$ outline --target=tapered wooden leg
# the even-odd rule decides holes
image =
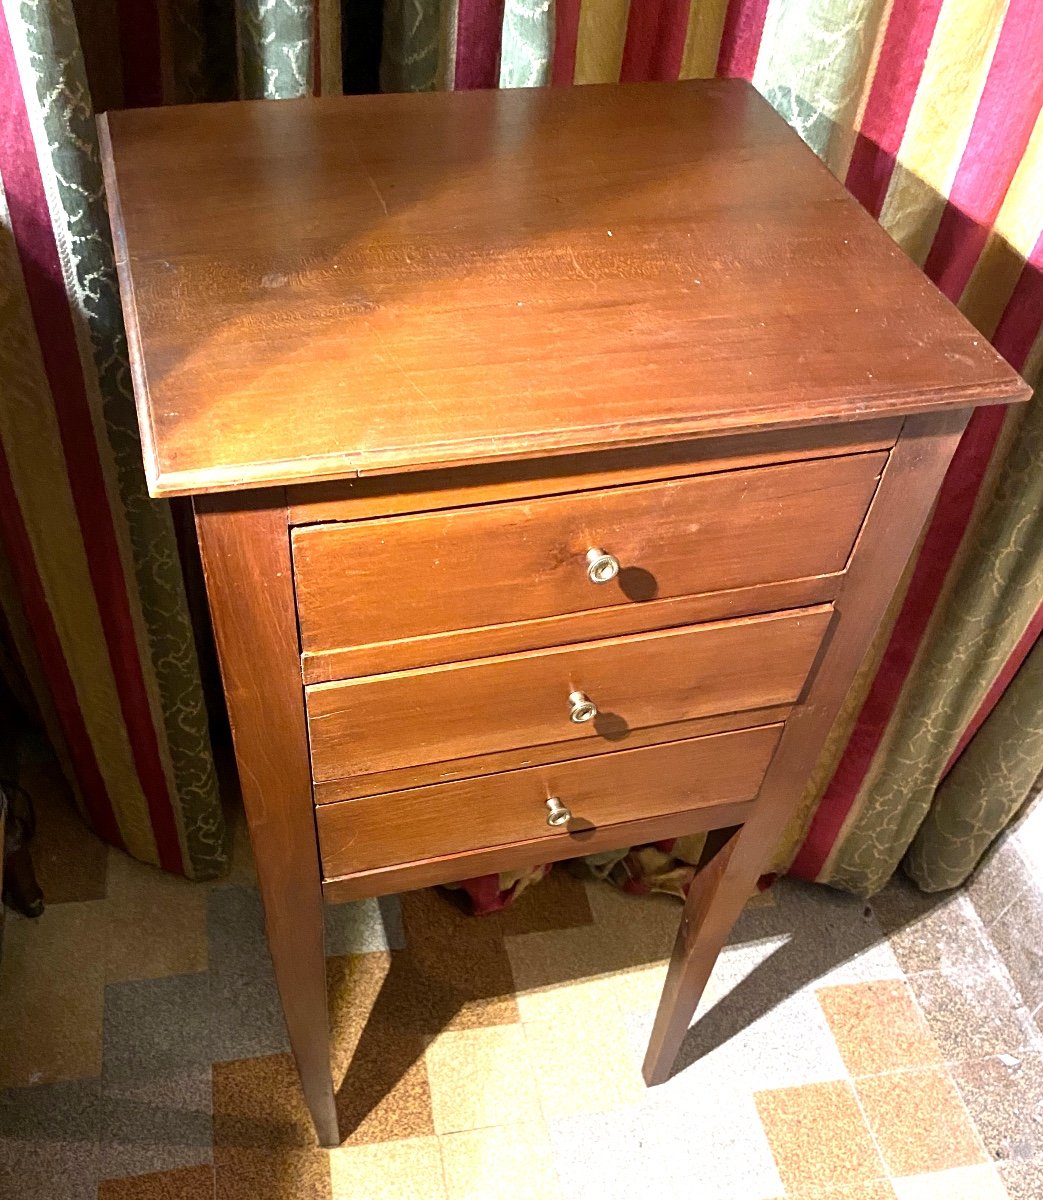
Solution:
[[[802,796],[804,787],[917,539],[966,422],[967,413],[947,413],[908,419],[887,463],[835,603],[834,619],[805,697],[788,720],[748,822],[726,842],[697,877],[690,889],[644,1065],[644,1077],[650,1086],[667,1079],[717,957],[758,878],[767,866]]]
[[[280,492],[253,492],[241,497],[212,496],[196,500],[196,519],[211,611],[277,985],[305,1099],[322,1146],[338,1145],[339,1135],[331,1073],[325,972],[323,902],[315,826],[286,513]]]
[[[327,1147],[339,1146],[340,1138],[331,1072],[329,1026],[326,984],[322,901],[317,873],[313,873],[315,900],[307,901],[304,912],[286,913],[278,902],[273,906],[266,898],[266,923],[269,946],[292,1051],[300,1077],[305,1098],[320,1145]],[[271,895],[272,889],[264,887],[265,868],[255,840],[255,857],[263,894]],[[286,883],[281,875],[273,884],[281,893]]]
[[[749,892],[739,895],[734,917],[728,894],[721,890],[736,843],[742,829],[734,833],[694,878],[687,897],[643,1067],[646,1083],[650,1086],[663,1082],[668,1078],[714,965],[731,927]]]
[[[643,1067],[646,1083],[651,1086],[664,1082],[669,1077],[679,1050],[718,956],[734,923],[755,886],[757,876],[729,870],[742,832],[740,827],[724,844],[693,880],[684,909]]]

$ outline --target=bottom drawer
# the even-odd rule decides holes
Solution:
[[[374,869],[521,842],[557,842],[550,857],[563,858],[561,842],[576,837],[576,855],[586,852],[582,843],[592,830],[673,813],[753,800],[757,793],[783,728],[775,724],[499,774],[318,806],[317,821],[324,878],[332,879]],[[554,816],[547,800],[553,796],[561,807]]]

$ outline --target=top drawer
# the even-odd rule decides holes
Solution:
[[[414,640],[393,667],[424,663],[422,641],[443,635],[611,608],[630,609],[659,601],[825,575],[843,570],[873,494],[886,453],[865,453],[695,477],[382,519],[299,527],[293,531],[293,553],[303,651],[308,656],[348,646],[379,646]],[[712,610],[699,613],[699,620],[716,616]]]

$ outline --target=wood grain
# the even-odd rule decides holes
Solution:
[[[814,606],[833,600],[843,573],[837,573],[706,594],[637,603],[521,622],[513,622],[389,643],[352,645],[301,656],[302,673],[306,683],[322,683],[507,654],[704,622]]]
[[[967,412],[910,417],[887,464],[836,603],[837,620],[806,699],[788,720],[752,813],[713,871],[712,886],[691,889],[644,1063],[645,1078],[650,1085],[667,1079],[711,971],[730,930],[801,799],[807,781],[921,531],[968,418]]]
[[[301,685],[297,665],[297,647],[286,513],[281,494],[257,491],[248,498],[202,498],[195,501],[197,529],[238,768],[276,978],[292,1048],[310,1111],[322,1145],[337,1145],[339,1138],[330,1067],[324,948],[323,901],[315,833]]]
[[[113,112],[101,119],[102,151],[150,488],[166,495],[507,459],[967,406],[1027,397],[1025,385],[844,189],[766,101],[741,80],[323,98],[286,104],[236,103]]]
[[[439,763],[430,763],[313,783],[313,796],[318,805],[482,776],[545,764],[588,758],[605,752],[600,738],[587,741],[575,740],[518,748]],[[784,722],[792,710],[792,705],[784,704],[658,725],[647,729],[630,730],[613,745],[617,749],[629,749]]]
[[[560,763],[500,774],[492,778],[462,781],[325,806],[318,809],[317,824],[324,877],[331,878],[383,867],[541,838],[550,843],[568,843],[570,854],[583,854],[583,835],[627,821],[753,800],[779,739],[781,724],[640,749],[625,750],[584,761]],[[573,815],[567,826],[548,826],[547,797],[557,797]]]
[[[452,632],[611,608],[637,608],[646,603],[824,575],[843,571],[887,454],[875,453],[744,470],[686,479],[593,490],[577,494],[360,522],[310,526],[293,531],[293,557],[302,648],[311,654],[344,646],[377,646]],[[586,554],[595,547],[618,559],[619,575],[604,583],[590,582]],[[395,603],[388,604],[388,587],[394,588]]]
[[[358,520],[560,494],[769,465],[890,449],[898,437],[903,419],[894,417],[834,426],[801,427],[737,436],[708,436],[697,439],[507,462],[483,462],[474,466],[367,476],[286,488],[291,525]]]
[[[632,820],[576,834],[560,841],[538,838],[483,850],[475,850],[394,866],[386,866],[324,881],[323,891],[328,903],[389,894],[416,888],[441,885],[491,873],[505,872],[631,845],[640,845],[702,832],[743,822],[753,810],[754,801],[743,801]]]
[[[703,625],[394,674],[307,688],[307,704],[313,775],[319,781],[559,741],[599,742],[607,752],[617,746],[629,731],[704,716],[792,702],[799,697],[833,612],[828,605],[807,610]],[[582,725],[570,721],[568,696],[574,691],[585,692],[598,707],[598,717]]]

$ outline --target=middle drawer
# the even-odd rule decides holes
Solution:
[[[595,740],[603,750],[625,748],[629,732],[703,717],[794,703],[799,697],[831,617],[831,605],[687,627],[475,661],[312,686],[306,689],[313,776],[318,782],[579,739]]]

